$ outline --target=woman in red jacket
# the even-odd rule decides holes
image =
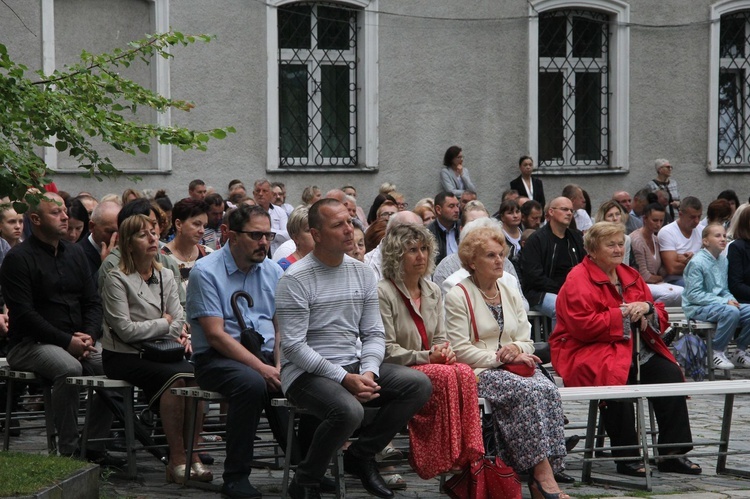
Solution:
[[[567,386],[594,386],[680,382],[684,380],[682,371],[660,336],[661,329],[667,327],[667,315],[662,304],[654,305],[651,293],[638,271],[622,264],[625,240],[624,225],[600,221],[587,231],[584,242],[588,256],[570,272],[558,295],[556,306],[557,325],[549,340],[553,365]],[[692,439],[685,397],[664,397],[651,400],[659,427],[659,444],[681,443],[685,446],[660,449],[660,455],[683,454],[692,449]],[[633,405],[629,402],[605,401],[601,404],[605,427],[613,446],[638,445]],[[645,476],[645,470],[636,448],[624,450],[613,450],[614,457],[633,457],[633,461],[617,461],[617,473],[633,476]],[[660,460],[658,467],[659,471],[689,474],[700,474],[702,468],[685,457]],[[633,345],[639,335],[640,341]]]

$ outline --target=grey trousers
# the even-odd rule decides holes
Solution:
[[[328,378],[306,373],[297,378],[288,389],[286,395],[295,405],[305,408],[322,421],[314,433],[306,456],[297,468],[296,480],[302,484],[314,484],[320,482],[333,455],[362,423],[364,415],[364,407],[379,407],[374,421],[361,429],[358,440],[350,446],[348,452],[358,459],[370,459],[387,445],[395,435],[428,400],[432,391],[431,381],[423,372],[403,366],[385,363],[380,366],[380,375],[378,382],[381,388],[379,397],[363,405],[339,383]],[[343,367],[350,373],[359,372],[359,363]]]
[[[91,353],[90,357],[81,362],[64,349],[54,345],[37,343],[28,339],[9,350],[7,360],[9,365],[13,370],[31,371],[52,382],[52,407],[55,425],[58,435],[58,447],[61,455],[72,455],[79,447],[78,421],[77,416],[80,400],[78,387],[66,384],[66,378],[71,376],[92,375],[104,375],[101,360],[101,346],[97,345],[99,351]],[[102,401],[99,396],[95,394],[91,411],[97,416],[91,419],[90,439],[108,438],[113,417],[112,413]],[[91,442],[90,449],[98,452],[104,450],[104,444],[100,442]]]

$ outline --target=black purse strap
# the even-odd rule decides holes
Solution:
[[[163,276],[160,270],[159,272],[159,279],[158,277],[160,288],[160,296],[161,310],[162,316],[163,316],[165,312],[164,299],[163,280]],[[152,267],[152,273],[156,273],[155,272]]]

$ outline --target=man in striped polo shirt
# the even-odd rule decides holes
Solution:
[[[353,248],[353,227],[347,208],[336,199],[322,199],[309,209],[308,223],[316,245],[312,252],[289,268],[278,284],[276,292],[277,316],[281,339],[282,364],[281,381],[284,392],[293,403],[310,411],[323,422],[316,429],[306,456],[299,466],[288,491],[294,499],[319,497],[319,485],[332,456],[361,424],[364,413],[363,407],[372,405],[380,408],[372,423],[367,425],[345,455],[344,469],[359,478],[368,492],[378,497],[393,497],[378,471],[374,457],[427,401],[432,391],[430,380],[421,372],[393,364],[382,364],[385,349],[384,330],[380,316],[375,275],[370,268],[345,254]],[[357,356],[356,339],[362,340],[361,354]]]

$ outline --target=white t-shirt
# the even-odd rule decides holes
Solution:
[[[688,252],[697,253],[701,248],[702,244],[701,229],[699,228],[694,229],[690,238],[686,238],[682,233],[676,221],[667,225],[660,230],[658,234],[658,240],[661,251],[675,251],[679,254],[683,254]]]
[[[587,230],[593,226],[593,223],[590,217],[584,209],[580,209],[575,212],[574,217],[577,229],[582,232]]]

